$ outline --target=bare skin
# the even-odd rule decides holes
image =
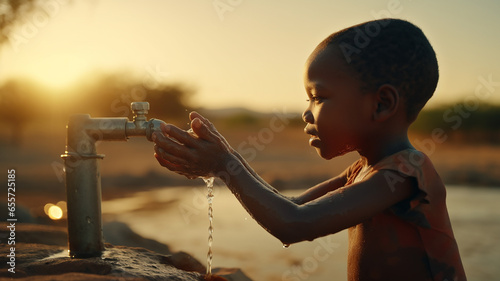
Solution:
[[[417,189],[412,180],[408,179],[398,183],[391,188],[381,173],[370,174],[365,180],[346,187],[346,171],[336,177],[312,187],[302,194],[292,198],[284,196],[258,176],[243,158],[236,152],[216,129],[211,122],[196,112],[191,112],[190,117],[194,136],[172,125],[161,126],[162,133],[155,133],[154,137],[156,158],[161,165],[171,170],[189,177],[206,176],[215,176],[222,179],[240,202],[258,223],[286,245],[331,234],[356,225],[369,218],[414,195]],[[392,85],[383,85],[374,92],[364,92],[360,90],[360,83],[352,74],[335,52],[324,50],[315,50],[307,62],[304,79],[309,104],[302,117],[307,124],[304,131],[311,136],[309,144],[315,148],[321,157],[328,159],[356,150],[368,165],[373,165],[385,157],[407,148],[411,148],[407,135],[409,124],[398,92]]]

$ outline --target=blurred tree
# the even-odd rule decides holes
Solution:
[[[36,94],[39,89],[34,83],[24,80],[17,79],[19,80],[10,80],[1,86],[0,87],[0,118],[1,122],[6,124],[10,129],[10,143],[13,145],[20,145],[22,142],[22,137],[27,124],[29,122],[36,118],[41,112],[40,103]]]
[[[9,38],[10,33],[12,32],[13,28],[19,21],[21,19],[25,18],[28,14],[32,13],[39,4],[39,0],[0,0],[0,46],[4,44]]]
[[[472,143],[484,142],[494,144],[499,144],[500,140],[500,105],[483,103],[479,103],[469,104],[463,102],[455,104],[424,110],[420,113],[417,119],[410,128],[413,132],[427,134],[431,134],[436,128],[444,132],[450,138],[467,142]]]
[[[30,0],[0,0],[0,48],[10,42],[16,51],[18,45],[27,39],[14,33],[21,23],[29,23],[28,25],[24,25],[20,28],[32,28],[40,23],[40,15],[48,17],[57,12],[62,1]],[[1,121],[8,124],[11,129],[11,143],[18,145],[21,143],[22,134],[27,122],[31,121],[38,112],[37,107],[38,103],[35,100],[36,89],[32,83],[26,82],[21,79],[6,81],[0,90],[0,104],[3,108],[0,112]],[[33,15],[30,22],[29,15]],[[34,16],[38,12],[38,17]],[[71,2],[71,0],[65,2]]]
[[[9,40],[14,49],[17,49],[17,45],[25,42],[32,34],[36,30],[47,23],[47,19],[55,15],[59,12],[61,6],[73,1],[71,0],[0,0],[0,47]],[[21,34],[13,33],[17,28],[21,28]],[[19,26],[22,22],[23,26]],[[27,16],[32,16],[31,18]]]
[[[151,117],[159,118],[169,122],[174,122],[178,120],[188,120],[188,113],[193,109],[189,104],[190,99],[194,93],[194,89],[191,88],[184,84],[178,83],[173,84],[165,85],[161,86],[157,89],[148,90],[145,100],[149,102],[151,107],[150,114]]]
[[[78,92],[72,100],[73,106],[67,106],[67,114],[82,113],[88,113],[93,116],[122,117],[132,117],[132,113],[130,109],[130,103],[137,101],[146,101],[150,103],[150,110],[148,114],[148,118],[157,118],[176,122],[182,119],[187,120],[187,111],[193,108],[189,104],[189,100],[195,91],[186,85],[179,82],[168,84],[158,84],[156,88],[151,88],[146,85],[129,73],[124,72],[104,75],[83,82],[78,88]]]
[[[242,111],[241,113],[237,113],[231,116],[226,117],[225,123],[229,126],[232,127],[239,127],[246,126],[244,127],[253,126],[258,126],[260,122],[263,118],[257,114],[253,112],[248,112]]]

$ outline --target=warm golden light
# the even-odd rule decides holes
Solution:
[[[64,216],[66,209],[66,202],[62,201],[60,201],[55,205],[51,203],[47,203],[44,207],[44,211],[47,216],[49,216],[50,219],[54,220],[58,220],[64,217]]]
[[[26,70],[25,74],[46,86],[57,89],[62,89],[72,85],[74,83],[88,71],[86,62],[82,59],[71,55],[53,55],[55,56],[42,57],[31,63],[30,69]],[[53,93],[58,93],[57,91]]]
[[[48,216],[53,220],[58,220],[62,218],[63,214],[63,212],[61,208],[57,206],[53,205],[55,206],[51,206],[48,211]]]

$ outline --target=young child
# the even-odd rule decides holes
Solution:
[[[395,19],[386,19],[368,22],[342,30],[331,35],[318,45],[306,62],[304,81],[309,104],[302,118],[307,124],[304,130],[310,136],[309,143],[322,158],[329,159],[356,150],[361,158],[338,176],[312,187],[298,197],[290,198],[283,195],[260,178],[244,159],[228,143],[209,121],[196,112],[190,114],[192,134],[171,125],[162,126],[162,132],[154,133],[155,157],[162,166],[188,177],[213,176],[220,177],[254,219],[271,234],[286,244],[313,239],[348,229],[349,244],[348,257],[348,280],[406,280],[461,281],[466,279],[445,203],[445,188],[428,157],[412,147],[407,135],[408,128],[435,90],[438,79],[438,64],[432,47],[420,29],[407,21]]]

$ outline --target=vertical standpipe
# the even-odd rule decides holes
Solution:
[[[83,258],[100,256],[104,248],[102,229],[101,206],[101,180],[99,162],[105,156],[96,153],[96,141],[126,141],[128,136],[145,136],[151,142],[153,132],[159,129],[163,121],[156,119],[147,120],[146,115],[149,109],[149,102],[132,102],[131,107],[134,114],[134,119],[132,123],[126,118],[92,118],[87,114],[74,115],[70,117],[67,127],[67,140],[65,153],[61,155],[65,163],[68,222],[68,235],[70,256],[74,258]]]
[[[127,118],[91,118],[88,114],[71,116],[67,126],[67,141],[65,154],[61,156],[64,160],[65,164],[68,220],[69,255],[74,258],[83,258],[100,256],[104,248],[102,229],[101,206],[101,182],[99,162],[105,156],[96,153],[96,142],[102,140],[126,140],[126,130]]]

